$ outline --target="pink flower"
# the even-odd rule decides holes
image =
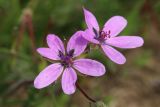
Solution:
[[[62,74],[62,77],[61,82],[64,93],[68,94],[72,94],[75,92],[76,88],[75,84],[77,80],[77,75],[75,71],[78,71],[83,74],[91,76],[100,76],[104,74],[105,72],[105,67],[100,63],[94,60],[88,59],[76,59],[76,57],[80,55],[85,49],[87,45],[87,41],[82,37],[82,31],[78,31],[71,37],[67,45],[67,49],[65,50],[62,42],[59,37],[53,34],[49,34],[47,37],[47,43],[49,47],[50,48],[38,48],[37,50],[39,53],[41,55],[52,60],[55,60],[56,63],[52,64],[47,67],[38,75],[34,81],[34,86],[38,89],[44,88],[45,87],[56,81],[61,74]]]
[[[85,20],[88,27],[88,28],[85,32],[83,36],[85,39],[93,43],[100,45],[102,49],[106,55],[107,56],[114,62],[118,64],[123,64],[126,62],[126,58],[119,52],[110,46],[114,46],[114,47],[127,49],[132,48],[136,48],[142,46],[144,42],[142,38],[138,36],[122,36],[116,37],[125,27],[127,24],[127,20],[125,19],[121,16],[114,16],[109,19],[105,24],[103,28],[104,29],[100,29],[97,21],[95,17],[92,13],[85,9],[84,10]]]

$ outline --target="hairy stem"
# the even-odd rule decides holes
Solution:
[[[95,100],[89,96],[87,94],[79,85],[77,81],[76,83],[76,86],[83,95],[90,101],[94,103],[96,103],[96,100]]]
[[[26,17],[26,27],[27,25],[29,35],[31,42],[32,51],[34,56],[36,56],[36,52],[35,39],[34,28],[33,30],[32,16],[30,14],[26,14],[25,19]]]
[[[25,30],[25,22],[21,22],[19,29],[18,36],[16,40],[15,51],[17,52],[19,48],[19,46],[21,46],[22,41],[24,32]]]

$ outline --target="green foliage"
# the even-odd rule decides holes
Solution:
[[[152,52],[150,50],[146,50],[144,51],[134,60],[135,64],[139,66],[139,67],[143,67],[147,65],[149,62],[152,56]]]

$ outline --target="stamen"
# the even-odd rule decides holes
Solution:
[[[64,55],[59,49],[58,53],[59,52],[58,56],[61,58],[65,56]]]
[[[108,30],[108,34],[106,31],[106,35],[109,39],[110,38],[110,34],[111,32],[112,31]]]
[[[59,56],[61,60],[61,65],[65,67],[69,67],[73,64],[72,59],[74,51],[74,49],[70,50],[65,56],[60,50],[59,52]]]
[[[104,41],[111,37],[110,35],[111,31],[109,30],[106,32],[105,32],[102,30],[98,31],[94,28],[93,27],[93,31],[95,35],[94,34],[94,39],[98,40],[99,42],[104,43]]]
[[[67,56],[73,57],[74,51],[74,49],[71,49],[67,54]]]
[[[95,35],[95,38],[98,38],[99,36],[99,35],[98,31],[94,28],[93,27],[93,31]]]

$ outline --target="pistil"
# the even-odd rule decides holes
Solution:
[[[108,39],[109,37],[110,39],[110,30],[107,31],[109,32],[105,32],[102,30],[98,31],[94,28],[93,27],[93,31],[95,35],[94,39],[98,40],[99,42],[104,43],[104,41]]]

